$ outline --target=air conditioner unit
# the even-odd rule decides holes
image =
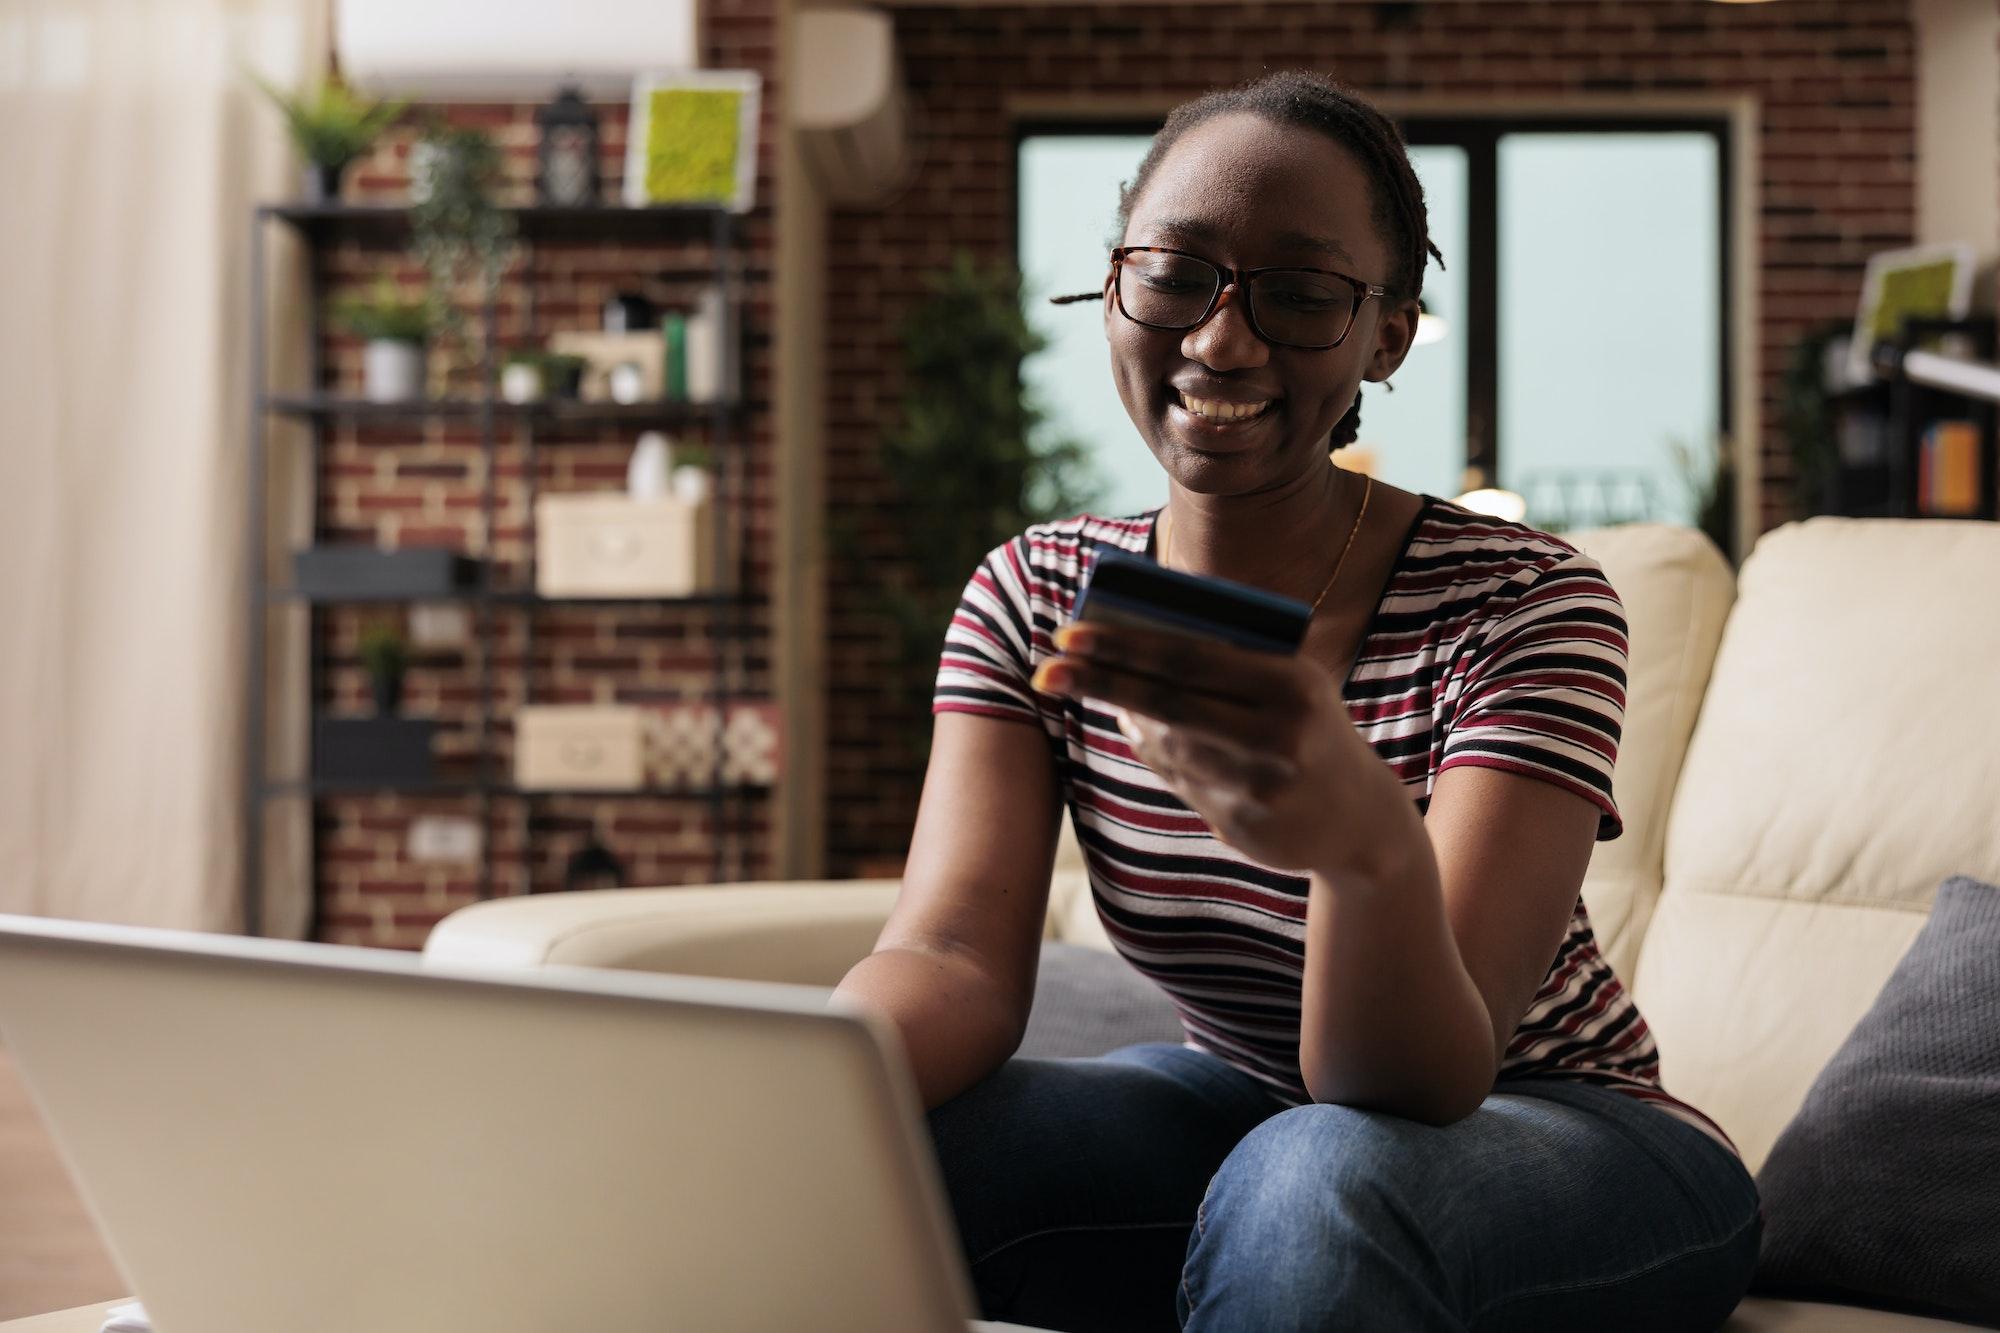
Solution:
[[[850,207],[881,203],[901,189],[913,165],[904,85],[895,47],[893,23],[886,13],[863,9],[799,10],[791,38],[797,53],[789,98],[790,117],[810,174],[833,205]]]
[[[634,75],[700,67],[697,0],[570,0],[562,5],[516,0],[336,0],[334,43],[341,74],[352,84],[374,94],[440,101],[542,100],[561,84],[575,84],[591,100],[628,99]]]

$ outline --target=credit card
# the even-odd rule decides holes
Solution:
[[[1299,649],[1312,613],[1306,603],[1237,582],[1166,569],[1153,560],[1125,551],[1103,550],[1086,576],[1072,618],[1110,624],[1132,624],[1209,638],[1257,651],[1290,654]]]

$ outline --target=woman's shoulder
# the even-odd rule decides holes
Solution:
[[[1597,561],[1561,537],[1521,523],[1478,513],[1451,501],[1432,498],[1415,524],[1403,564],[1406,575],[1438,589],[1450,588],[1458,601],[1470,595],[1497,596],[1526,591],[1553,576],[1603,578]]]
[[[1143,553],[1147,548],[1158,509],[1128,516],[1111,516],[1086,513],[1032,525],[1000,548],[1011,558],[1042,577],[1068,581],[1079,578],[1099,552],[1109,549]]]

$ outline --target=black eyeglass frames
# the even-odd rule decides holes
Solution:
[[[1350,332],[1363,301],[1388,295],[1385,288],[1336,271],[1286,266],[1235,270],[1186,252],[1163,247],[1117,247],[1110,252],[1113,299],[1123,317],[1147,327],[1179,332],[1199,326],[1209,318],[1227,287],[1235,286],[1242,294],[1251,329],[1269,343],[1306,350],[1325,350],[1338,346]],[[1098,292],[1052,297],[1058,305],[1097,299]]]

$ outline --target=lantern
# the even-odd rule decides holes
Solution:
[[[540,136],[538,150],[537,199],[543,205],[570,207],[595,206],[599,201],[598,152],[598,129],[596,116],[574,86],[562,88],[556,99],[540,108],[535,116]]]

